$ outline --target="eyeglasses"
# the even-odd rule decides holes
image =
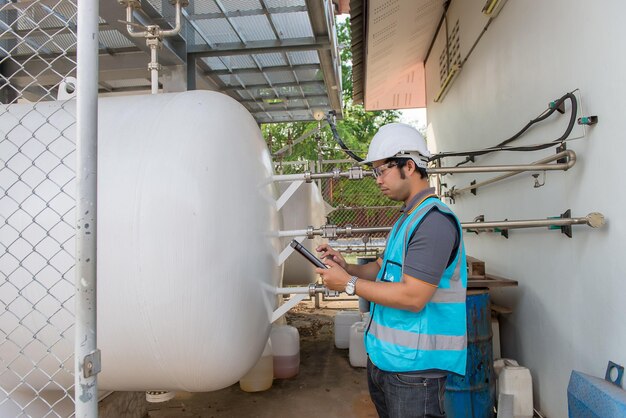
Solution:
[[[394,161],[392,161],[377,167],[373,168],[373,174],[375,178],[377,178],[383,175],[389,169],[398,165],[398,163]]]

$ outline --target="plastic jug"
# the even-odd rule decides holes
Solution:
[[[341,311],[337,313],[334,319],[334,324],[335,346],[341,349],[345,349],[349,348],[350,332],[350,327],[356,322],[361,321],[361,314],[357,311]]]
[[[299,371],[300,355],[299,333],[296,327],[286,325],[273,325],[271,330],[270,337],[272,347],[274,378],[279,379],[291,378],[297,375]]]
[[[271,388],[273,379],[273,364],[272,347],[269,338],[261,357],[254,366],[245,376],[240,379],[239,384],[242,391],[249,392],[265,391]]]
[[[364,343],[364,336],[367,325],[365,322],[356,322],[351,326],[350,331],[349,354],[349,358],[351,366],[356,367],[367,367],[367,356]]]

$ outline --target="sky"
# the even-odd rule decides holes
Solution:
[[[400,110],[401,114],[400,121],[409,124],[413,126],[421,131],[425,131],[427,124],[427,113],[425,108],[421,108],[417,109],[406,109]]]

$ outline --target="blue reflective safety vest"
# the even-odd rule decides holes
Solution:
[[[403,372],[436,369],[445,370],[461,375],[465,375],[467,351],[466,318],[466,296],[467,278],[466,259],[460,222],[451,210],[434,195],[425,199],[410,213],[402,224],[396,222],[389,236],[382,265],[376,280],[384,282],[401,282],[403,273],[404,257],[410,238],[428,213],[435,209],[454,217],[459,231],[459,246],[453,262],[447,267],[442,276],[438,288],[431,299],[420,312],[413,312],[371,303],[370,312],[370,320],[365,337],[366,350],[371,360],[379,369],[392,372]]]

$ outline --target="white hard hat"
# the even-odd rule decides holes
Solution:
[[[407,124],[401,123],[391,123],[381,127],[371,141],[366,159],[360,164],[365,164],[380,160],[397,157],[411,158],[419,168],[427,168],[428,158],[432,155],[427,148],[425,139],[415,128]]]

